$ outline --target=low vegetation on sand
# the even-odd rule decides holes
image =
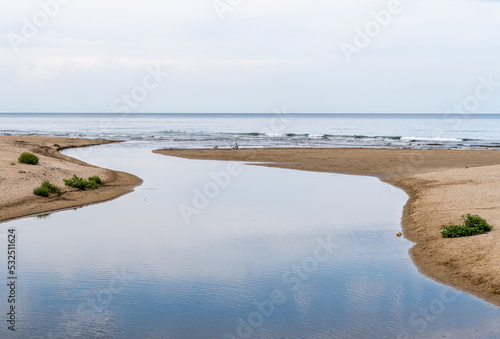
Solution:
[[[21,163],[27,164],[34,165],[38,164],[39,160],[39,158],[35,155],[31,153],[27,152],[23,152],[18,159],[18,162]]]
[[[88,181],[93,181],[97,183],[99,185],[103,184],[102,183],[102,181],[100,177],[98,176],[92,176],[88,178]]]
[[[102,181],[99,176],[94,176],[90,177],[87,179],[81,178],[75,175],[70,179],[63,179],[65,185],[83,190],[90,189],[95,189],[99,187],[102,183]]]
[[[50,193],[60,193],[60,189],[56,186],[52,184],[48,181],[44,181],[41,185],[41,186],[34,189],[33,192],[34,194],[39,196],[48,197]]]
[[[444,230],[441,233],[444,238],[460,237],[477,235],[486,232],[491,231],[493,227],[490,225],[482,218],[477,215],[466,214],[462,216],[462,225],[457,225],[450,223],[447,225],[443,225],[440,227]]]

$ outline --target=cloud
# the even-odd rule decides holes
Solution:
[[[388,9],[390,1],[357,1],[244,0],[225,13],[222,21],[211,1],[196,0],[176,1],[89,1],[82,2],[71,1],[61,6],[45,25],[15,52],[8,38],[9,33],[21,35],[27,20],[32,22],[43,9],[37,1],[8,3],[6,10],[0,13],[0,59],[1,91],[9,94],[0,100],[3,111],[77,111],[108,112],[110,102],[125,88],[133,87],[148,66],[167,65],[172,69],[172,78],[161,88],[157,100],[153,95],[142,109],[158,112],[269,112],[275,107],[287,106],[293,112],[438,112],[472,88],[478,76],[495,73],[500,50],[496,42],[499,29],[498,3],[492,2],[439,0],[435,1],[401,0],[402,12],[392,17],[389,24],[347,63],[339,46],[343,43],[353,44],[358,30],[363,31],[374,19],[374,14]],[[492,98],[481,110],[489,110],[499,102]],[[68,98],[63,101],[59,94],[62,90]],[[59,0],[44,0],[45,5]]]

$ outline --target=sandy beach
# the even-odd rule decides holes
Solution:
[[[404,237],[415,243],[410,253],[416,265],[422,273],[438,281],[475,295],[500,306],[500,220],[500,151],[418,150],[374,149],[243,149],[238,151],[230,150],[159,150],[154,152],[165,155],[193,159],[224,160],[250,162],[257,162],[265,166],[302,170],[373,176],[406,191],[410,198],[403,211],[402,230]],[[478,214],[496,227],[491,232],[479,236],[451,239],[443,239],[440,234],[440,226],[449,222],[460,222],[460,216],[467,213]]]
[[[109,200],[132,191],[134,187],[140,184],[142,180],[130,174],[96,167],[63,155],[57,151],[67,148],[88,146],[108,143],[112,141],[100,140],[74,139],[51,137],[0,136],[0,222],[21,217],[82,206]],[[100,176],[104,183],[99,189],[83,191],[63,185],[62,179],[72,178],[73,174],[85,178],[95,175]],[[54,194],[46,198],[33,195],[33,189],[39,186],[44,180],[48,180],[61,189],[61,195]],[[40,160],[37,165],[20,164],[17,159],[22,152],[31,152],[38,156]]]

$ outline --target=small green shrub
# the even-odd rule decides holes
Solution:
[[[34,165],[38,164],[39,160],[39,158],[35,155],[31,153],[27,152],[23,152],[18,159],[19,163]]]
[[[102,180],[98,177],[90,177],[88,181],[87,179],[81,178],[75,175],[70,179],[63,179],[64,183],[68,186],[77,188],[82,190],[89,189],[95,189],[99,187],[99,183],[97,182],[95,178],[96,178],[100,181]],[[90,180],[92,178],[94,178],[93,180]]]
[[[42,182],[41,186],[37,188],[36,187],[33,191],[34,194],[45,197],[48,197],[50,193],[60,193],[60,189],[56,186],[52,184],[48,181],[47,180],[43,182]]]
[[[56,186],[52,184],[48,181],[44,181],[41,185],[41,187],[46,187],[50,193],[60,193],[60,189]]]
[[[102,181],[100,177],[98,176],[92,176],[88,178],[89,181],[93,181],[97,183],[99,185],[103,184],[102,183]]]
[[[473,228],[477,228],[483,232],[487,232],[492,230],[492,226],[491,226],[482,218],[477,215],[474,215],[468,214],[463,216],[462,215],[463,225],[464,226]]]
[[[39,196],[48,197],[50,192],[49,193],[49,189],[46,187],[40,186],[42,187],[35,188],[33,191],[34,194]]]
[[[74,176],[70,179],[63,179],[64,183],[68,186],[73,187],[84,190],[87,188],[88,182],[88,181],[75,175],[72,175]]]
[[[97,182],[93,181],[88,181],[87,179],[86,183],[87,187],[86,188],[92,189],[96,189],[100,186],[99,185]]]
[[[481,234],[485,232],[491,231],[493,227],[490,225],[482,218],[477,215],[465,214],[467,215],[462,215],[462,225],[455,225],[451,223],[447,225],[443,225],[440,227],[444,230],[441,233],[444,238],[471,236]]]

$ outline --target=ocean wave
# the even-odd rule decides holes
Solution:
[[[463,149],[500,149],[499,140],[487,140],[467,138],[455,138],[385,135],[349,135],[335,134],[278,132],[269,131],[244,133],[240,132],[229,133],[225,132],[209,132],[172,130],[159,129],[155,131],[137,131],[133,130],[107,131],[89,131],[81,134],[75,130],[52,132],[33,129],[27,133],[22,131],[5,129],[0,134],[23,135],[55,135],[63,137],[98,139],[146,141],[162,142],[171,147],[202,148],[217,145],[231,145],[236,142],[244,148],[265,147],[338,147],[395,148]]]
[[[280,137],[284,137],[287,135],[284,133],[265,133],[265,136],[271,137],[273,138]]]
[[[257,132],[253,132],[249,133],[242,133],[239,135],[248,136],[260,136],[264,135],[264,134]]]
[[[413,136],[411,137],[401,137],[400,141],[407,142],[460,142],[465,141],[462,139],[454,138],[450,138],[430,137],[417,137]]]
[[[293,139],[301,138],[320,139],[324,138],[335,139],[360,139],[395,140],[399,140],[403,137],[399,136],[377,136],[355,135],[337,135],[333,134],[311,133],[272,132],[258,132],[242,133],[216,133],[217,135],[226,136],[230,136],[234,138],[243,137],[252,137],[261,138],[265,137],[276,138],[295,138]]]

